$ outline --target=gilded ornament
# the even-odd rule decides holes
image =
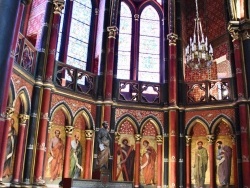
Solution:
[[[71,136],[73,132],[74,128],[73,126],[69,125],[70,126],[65,126],[65,131],[67,135],[67,136]]]
[[[93,130],[85,130],[85,136],[87,140],[91,140],[93,137]]]

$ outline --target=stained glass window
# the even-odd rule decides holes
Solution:
[[[143,81],[155,82],[159,82],[160,78],[159,74],[160,64],[159,65],[160,59],[160,23],[159,16],[156,10],[150,5],[146,7],[145,8],[142,12],[140,20],[140,28],[139,57],[139,61],[138,80]]]
[[[86,65],[88,53],[88,46],[90,31],[91,16],[92,8],[91,0],[74,0],[73,5],[72,12],[68,11],[70,15],[65,15],[65,11],[63,10],[61,17],[61,21],[60,26],[58,43],[57,48],[57,57],[56,57],[58,60],[61,43],[61,38],[66,36],[62,36],[63,30],[64,25],[63,24],[65,16],[70,17],[71,15],[70,29],[68,46],[67,57],[66,63],[81,69],[86,70]],[[70,8],[70,7],[68,3],[65,8]],[[67,1],[67,3],[71,2]]]
[[[121,2],[120,21],[119,35],[119,39],[118,44],[119,42],[118,49],[118,61],[117,78],[120,79],[130,79],[130,63],[131,43],[131,39],[132,19],[132,15],[130,10],[126,3],[122,2]]]

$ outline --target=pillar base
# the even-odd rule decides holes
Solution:
[[[9,187],[7,186],[6,186],[1,180],[0,185],[0,187]]]

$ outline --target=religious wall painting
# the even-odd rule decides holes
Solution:
[[[237,159],[234,159],[235,149],[235,142],[232,129],[231,130],[231,126],[228,122],[224,121],[222,121],[216,126],[215,131],[215,133],[216,139],[214,143],[215,149],[215,156],[216,162],[215,166],[216,170],[216,185],[219,186],[231,186],[235,184],[234,181],[235,174],[234,173],[235,163],[233,162]]]
[[[158,165],[157,164],[157,148],[156,135],[158,134],[156,129],[156,125],[154,121],[150,120],[147,120],[142,127],[142,137],[140,147],[140,183],[147,186],[148,185],[156,185],[157,183],[157,169]]]
[[[64,126],[58,125],[53,125],[52,129],[51,129],[47,143],[46,157],[45,166],[46,164],[45,173],[45,178],[46,182],[58,184],[62,177],[63,168],[64,156],[66,139],[66,135]]]
[[[191,144],[191,184],[195,187],[203,187],[210,184],[210,177],[209,170],[210,172],[209,161],[209,151],[208,153],[209,144],[207,140],[206,135],[208,134],[206,129],[202,122],[196,122],[193,126],[191,132],[190,131],[192,137]]]
[[[134,179],[134,172],[135,152],[135,133],[134,122],[129,118],[125,118],[119,125],[117,133],[119,134],[119,139],[117,144],[118,144],[116,153],[117,157],[117,167],[115,180],[118,181],[133,181]]]
[[[11,117],[9,130],[8,133],[7,143],[6,150],[4,166],[3,173],[3,182],[6,183],[11,181],[12,179],[14,165],[16,145],[18,136],[18,114],[16,113],[14,113],[12,117]]]
[[[85,148],[86,144],[85,131],[86,128],[88,123],[83,114],[86,114],[84,113],[80,113],[75,117],[74,124],[74,129],[72,133],[71,141],[70,146],[70,166],[69,177],[74,178],[72,179],[82,178],[84,177],[85,157],[86,153]]]
[[[52,121],[51,126],[48,133],[47,143],[45,167],[45,173],[44,171],[45,180],[47,184],[57,184],[61,181],[62,177],[64,161],[64,157],[66,142],[66,134],[65,127],[68,126],[68,122],[70,122],[67,111],[65,108],[60,108],[59,106],[59,108],[55,110],[54,114],[52,116]]]
[[[70,146],[70,166],[69,177],[74,178],[72,179],[83,178],[84,174],[85,160],[85,148],[86,142],[85,135],[85,131],[75,128],[72,134]]]

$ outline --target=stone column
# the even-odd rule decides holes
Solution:
[[[3,185],[2,178],[3,177],[4,163],[6,159],[6,151],[8,138],[8,134],[11,127],[11,120],[12,116],[14,113],[14,108],[8,107],[6,110],[6,112],[4,116],[5,121],[4,128],[5,126],[4,131],[2,137],[2,142],[1,149],[2,147],[0,154],[0,186]]]
[[[55,55],[56,46],[57,42],[59,25],[60,21],[60,16],[61,12],[64,7],[64,1],[62,0],[53,0],[54,9],[53,10],[54,15],[53,16],[52,26],[51,33],[51,38],[49,44],[49,50],[47,66],[45,76],[46,81],[44,85],[43,92],[41,110],[41,115],[39,123],[39,131],[37,145],[36,158],[35,162],[34,183],[39,185],[45,183],[43,179],[43,172],[45,153],[46,153],[44,148],[43,150],[43,146],[45,146],[46,140],[46,134],[48,123],[48,115],[50,107],[51,91],[54,86],[53,87],[52,81],[52,77],[54,65]]]
[[[177,187],[177,175],[178,175],[177,171],[177,167],[178,147],[177,135],[175,134],[178,134],[177,129],[178,123],[178,119],[177,115],[178,115],[176,110],[170,110],[169,113],[169,145],[172,147],[169,147],[169,184],[171,188]]]
[[[13,176],[12,184],[20,184],[21,182],[22,163],[23,162],[25,143],[25,138],[27,130],[27,121],[29,118],[29,116],[25,114],[20,114],[19,117],[19,121],[18,136],[16,144],[15,159],[14,163]]]
[[[238,188],[238,180],[237,165],[237,156],[236,143],[236,139],[235,135],[231,135],[232,143],[232,163],[234,167],[233,171],[234,173],[234,178],[233,176],[234,180],[234,184],[235,188]]]
[[[216,188],[215,173],[216,172],[215,165],[216,163],[214,151],[214,143],[215,139],[214,135],[207,135],[207,139],[209,144],[208,152],[209,158],[210,176],[210,188]]]
[[[162,171],[163,173],[162,166],[163,165],[162,162],[163,158],[162,147],[163,139],[162,135],[158,135],[156,136],[157,148],[157,175],[158,173],[157,180],[157,188],[161,188],[162,186],[162,179],[163,175]]]
[[[134,187],[140,187],[140,144],[141,138],[142,138],[140,134],[136,134],[135,137],[135,164],[134,169],[135,173],[134,178]]]
[[[92,156],[93,150],[93,135],[94,131],[92,130],[85,130],[86,146],[85,152],[86,150],[85,159],[86,159],[85,162],[84,179],[91,179],[92,165],[92,159],[91,161],[93,154]]]
[[[66,136],[65,145],[64,162],[63,169],[63,178],[71,178],[69,173],[70,171],[70,158],[71,144],[72,132],[73,134],[74,127],[70,125],[66,126],[65,127]]]
[[[186,188],[191,188],[191,145],[190,147],[192,137],[190,136],[186,136]]]
[[[113,161],[114,165],[113,163],[113,167],[112,180],[115,181],[116,181],[118,177],[116,177],[117,175],[117,159],[118,143],[120,138],[120,134],[119,132],[115,132],[115,139],[114,148]]]

